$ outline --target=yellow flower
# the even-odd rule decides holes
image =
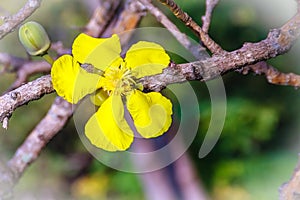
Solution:
[[[160,45],[151,42],[141,41],[131,46],[127,52],[124,59],[120,56],[121,48],[119,38],[116,34],[110,38],[93,38],[84,34],[80,34],[75,40],[72,47],[72,55],[64,55],[54,62],[51,72],[53,86],[59,95],[71,103],[76,103],[90,93],[92,101],[95,105],[100,106],[97,112],[91,116],[85,127],[85,134],[92,144],[107,151],[122,151],[128,149],[133,141],[134,135],[124,116],[124,103],[135,125],[137,132],[145,138],[149,138],[158,137],[168,130],[172,121],[172,105],[170,101],[159,93],[155,92],[143,93],[141,84],[138,83],[138,79],[143,77],[162,73],[162,70],[168,66],[170,59],[168,55]],[[83,64],[88,65],[92,65],[99,73],[91,73],[82,68]]]

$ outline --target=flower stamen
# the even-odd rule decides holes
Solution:
[[[126,67],[126,63],[122,63],[120,66],[116,67],[109,67],[104,74],[104,77],[102,81],[102,87],[106,90],[111,94],[122,95],[127,95],[133,90],[136,88],[136,83],[135,78],[132,74],[131,70]]]

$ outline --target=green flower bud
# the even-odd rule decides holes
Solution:
[[[19,39],[22,44],[25,48],[28,53],[33,56],[41,56],[47,53],[47,52],[51,45],[50,40],[45,30],[39,23],[32,21],[31,21],[22,25],[19,29]]]

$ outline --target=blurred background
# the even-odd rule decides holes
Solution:
[[[246,76],[235,72],[223,76],[227,97],[227,115],[221,137],[212,151],[205,158],[199,159],[198,153],[210,121],[210,98],[205,83],[191,82],[195,91],[199,91],[198,95],[201,118],[198,134],[186,154],[192,163],[188,164],[196,175],[199,192],[205,191],[206,195],[215,200],[223,199],[238,200],[278,199],[278,188],[290,178],[298,160],[300,137],[299,91],[295,88],[268,84],[264,76],[258,76],[250,74]],[[39,159],[29,167],[16,187],[16,199],[145,199],[149,198],[149,189],[146,183],[147,176],[123,172],[112,169],[102,164],[91,156],[82,144],[75,129],[72,118],[67,125],[48,145],[42,152]],[[225,49],[230,51],[241,47],[244,42],[255,42],[265,38],[270,29],[279,27],[296,12],[296,3],[292,0],[287,1],[273,0],[257,1],[259,0],[247,1],[229,0],[220,2],[214,13],[210,31],[211,37]],[[41,8],[29,19],[38,21],[45,27],[53,41],[62,41],[65,47],[70,47],[74,38],[87,23],[97,4],[97,0],[48,0],[42,2]],[[51,94],[18,109],[13,113],[8,130],[0,129],[0,155],[2,160],[9,159],[27,135],[45,114],[57,94]],[[267,62],[284,72],[300,73],[300,60],[298,54],[300,45],[298,41],[291,51]],[[12,33],[0,41],[0,51],[23,57],[27,56],[17,37],[17,33]],[[205,0],[177,0],[175,1],[201,25],[201,17],[205,11]],[[178,180],[172,179],[174,172],[172,164],[163,173],[168,182],[160,183],[162,179],[157,179],[157,192],[170,192],[159,187],[160,184],[170,184],[171,192],[180,199]],[[23,6],[26,0],[1,0],[0,5],[0,15],[5,16],[14,13]],[[8,74],[0,76],[0,93],[4,92],[15,79],[15,74]],[[158,5],[179,28],[195,39],[197,38],[166,9]],[[149,14],[141,22],[140,27],[162,26]],[[175,62],[184,62],[179,57],[172,57]],[[175,110],[179,106],[174,103]]]

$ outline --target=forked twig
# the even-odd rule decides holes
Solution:
[[[202,28],[205,33],[209,33],[208,32],[211,22],[212,14],[216,6],[219,2],[219,0],[206,0],[206,9],[205,14],[202,18],[202,22],[203,22]]]
[[[183,33],[178,29],[176,25],[165,16],[163,12],[162,12],[149,1],[147,0],[139,0],[156,19],[159,22],[176,38],[178,42],[188,50],[198,59],[202,59],[207,57],[206,49],[199,44],[200,45],[193,45],[189,39],[188,39],[187,35]]]
[[[199,38],[208,49],[208,50],[214,54],[221,54],[225,52],[215,41],[211,39],[209,35],[204,31],[202,29],[189,15],[185,12],[172,0],[157,0],[159,1],[163,4],[167,6],[173,13],[176,17],[182,21],[183,23],[197,34]]]
[[[0,26],[0,39],[1,39],[9,33],[15,30],[17,27],[19,25],[26,19],[34,13],[37,8],[39,8],[40,4],[41,4],[41,0],[28,0],[26,4],[15,14],[10,16],[4,17],[1,19],[5,22]]]

